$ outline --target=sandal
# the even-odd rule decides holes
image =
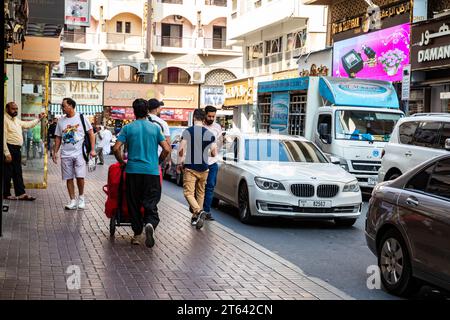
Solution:
[[[18,197],[14,196],[5,196],[4,199],[7,200],[18,200]]]
[[[36,198],[32,196],[27,195],[26,193],[23,197],[17,197],[17,200],[28,201],[32,201],[36,200]]]

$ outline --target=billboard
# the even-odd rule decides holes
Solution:
[[[289,92],[274,92],[272,95],[272,102],[270,118],[270,126],[271,132],[281,134],[288,134],[289,110],[289,106],[290,96]]]
[[[90,0],[65,0],[65,24],[75,26],[81,26],[90,27]]]
[[[340,77],[370,79],[390,81],[401,81],[403,68],[405,65],[409,64],[410,46],[410,25],[408,23],[366,34],[353,38],[341,41],[335,43],[333,49],[333,77]]]

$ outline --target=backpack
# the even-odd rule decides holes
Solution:
[[[84,159],[86,162],[87,164],[89,161],[89,155],[92,150],[92,148],[88,132],[87,132],[83,114],[81,113],[80,112],[80,117],[82,124],[84,132],[84,138],[82,150]]]

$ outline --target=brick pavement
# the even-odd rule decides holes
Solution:
[[[95,172],[89,174],[86,189],[87,208],[83,211],[64,211],[63,206],[67,201],[65,184],[61,181],[59,167],[49,163],[48,190],[29,190],[30,194],[39,197],[35,202],[15,201],[10,203],[10,211],[4,215],[4,233],[0,241],[0,299],[190,299],[194,300],[219,299],[291,299],[352,299],[347,295],[319,279],[308,277],[298,268],[275,254],[214,221],[208,221],[200,231],[190,226],[190,214],[185,205],[163,195],[159,208],[161,221],[155,233],[156,245],[150,249],[144,246],[134,246],[130,245],[131,227],[118,227],[114,238],[109,237],[109,221],[103,213],[105,197],[101,187],[105,184],[108,166],[99,166]],[[81,272],[81,285],[79,290],[69,290],[66,283],[70,274],[65,272],[70,265],[78,265]]]

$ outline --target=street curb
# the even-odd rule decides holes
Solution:
[[[329,292],[344,300],[356,300],[353,297],[334,287],[328,283],[320,279],[320,278],[308,276],[302,269],[285,259],[253,241],[248,238],[237,233],[231,229],[223,225],[216,221],[209,221],[208,223],[224,232],[229,234],[241,242],[243,242],[262,254],[271,258],[280,264],[293,271]],[[167,198],[173,203],[185,209],[187,214],[189,212],[188,206],[167,195],[162,194],[161,200]],[[251,250],[247,252],[253,257],[262,263],[261,259],[254,254],[253,255]],[[319,299],[321,297],[314,293],[311,293]],[[208,229],[217,234],[213,228]],[[329,299],[326,295],[321,299]],[[240,249],[243,247],[233,244]],[[265,264],[275,270],[272,266]],[[226,240],[230,242],[229,239]]]

